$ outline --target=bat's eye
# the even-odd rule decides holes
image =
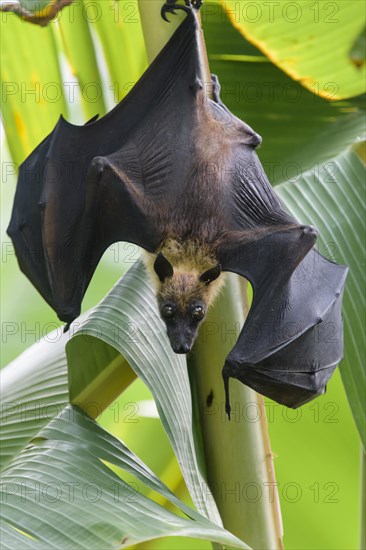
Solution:
[[[198,321],[203,319],[205,315],[205,313],[204,309],[200,306],[196,306],[193,310],[192,313],[192,317],[193,319]]]
[[[175,312],[173,307],[169,305],[165,305],[161,310],[161,314],[164,319],[170,319],[174,317]]]

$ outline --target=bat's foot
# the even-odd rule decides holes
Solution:
[[[204,0],[184,0],[185,4],[176,3],[179,0],[166,0],[166,2],[163,6],[161,10],[161,15],[164,20],[168,22],[167,13],[171,13],[175,14],[177,9],[183,10],[187,13],[191,12],[192,8],[199,10]]]

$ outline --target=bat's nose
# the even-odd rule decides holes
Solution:
[[[173,347],[173,351],[178,354],[187,354],[191,351],[191,347],[188,344],[184,343],[186,344],[181,344]]]

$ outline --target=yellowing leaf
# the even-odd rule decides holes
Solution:
[[[274,2],[248,2],[233,0],[220,0],[230,20],[243,36],[258,48],[274,63],[292,78],[318,95],[333,100],[352,97],[363,93],[365,89],[365,65],[358,65],[353,62],[350,53],[355,42],[364,27],[366,18],[365,4],[358,0],[336,0],[331,2],[307,0],[299,2],[289,2],[285,0]]]

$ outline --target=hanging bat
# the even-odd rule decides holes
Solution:
[[[341,358],[343,350],[341,303],[347,268],[328,261],[314,249],[318,231],[311,226],[302,225],[287,212],[269,183],[255,151],[261,140],[258,134],[231,113],[221,101],[219,81],[213,76],[213,98],[206,97],[199,43],[199,25],[196,12],[201,2],[178,4],[171,0],[164,5],[162,17],[179,8],[188,14],[166,46],[125,99],[100,120],[93,119],[84,126],[74,126],[61,117],[55,128],[22,164],[8,233],[12,239],[21,269],[63,321],[69,324],[79,315],[82,299],[103,253],[114,242],[127,241],[145,249],[144,262],[156,288],[158,305],[173,351],[186,354],[191,350],[200,325],[223,284],[226,271],[246,277],[253,285],[254,297],[248,317],[235,346],[227,357],[223,371],[226,394],[226,410],[230,416],[229,378],[233,377],[282,404],[295,408],[325,391],[326,384]]]

